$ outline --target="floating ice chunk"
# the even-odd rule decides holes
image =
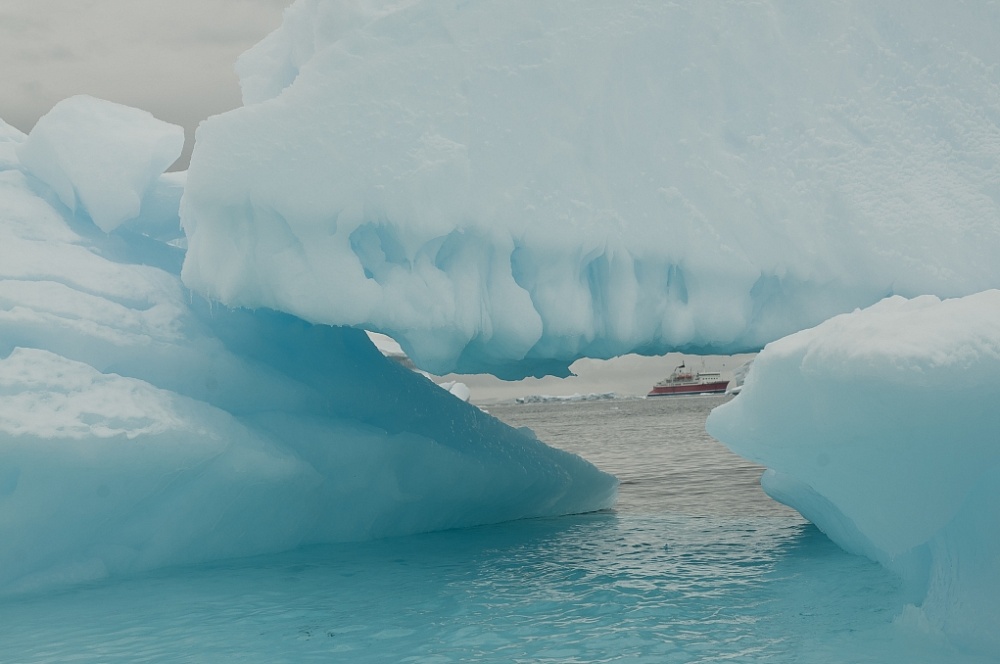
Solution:
[[[849,551],[865,554],[904,574],[915,586],[927,589],[922,608],[938,627],[963,638],[996,640],[994,627],[1000,620],[1000,585],[995,566],[1000,550],[1000,489],[1000,444],[1000,409],[1000,291],[992,290],[957,299],[892,297],[864,310],[840,316],[766,346],[755,361],[739,397],[713,411],[707,423],[709,433],[740,454],[774,470],[765,477],[764,488],[776,498],[798,509]]]
[[[184,137],[182,128],[156,119],[148,112],[83,95],[62,100],[37,122],[26,140],[15,149],[25,171],[49,185],[68,209],[84,211],[104,232],[110,232],[122,223],[139,215],[143,198],[157,177],[181,155]]]
[[[438,385],[463,402],[469,402],[471,398],[471,392],[467,385],[459,381],[448,381],[437,384]]]

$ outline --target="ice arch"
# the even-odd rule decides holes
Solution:
[[[977,583],[996,560],[996,461],[990,443],[996,380],[994,339],[1000,202],[996,6],[764,2],[616,3],[559,0],[352,2],[301,0],[286,13],[285,25],[239,61],[246,106],[202,125],[188,175],[158,176],[177,143],[177,130],[119,108],[110,109],[134,140],[107,135],[102,164],[127,164],[126,178],[90,179],[87,144],[72,132],[100,102],[77,99],[27,137],[0,123],[0,451],[0,525],[23,539],[0,552],[0,588],[27,587],[208,558],[274,550],[312,541],[377,535],[603,507],[613,500],[614,478],[504,426],[379,357],[357,331],[327,325],[370,326],[395,336],[425,369],[487,370],[506,376],[563,371],[575,357],[676,350],[747,350],[890,295],[906,295],[767,349],[740,398],[715,418],[714,432],[774,468],[767,489],[806,512],[846,546],[907,570],[927,584],[926,616],[951,634],[988,640],[997,615],[995,585]],[[835,402],[822,400],[825,379],[839,380],[889,361],[865,386],[892,417],[889,437],[861,428],[843,455],[836,437],[787,455],[795,440],[754,440],[762,404],[792,388],[801,408],[837,425]],[[921,522],[905,499],[941,455],[934,438],[912,428],[908,376],[952,376],[957,356],[981,378],[953,465],[943,464],[933,523]],[[814,468],[865,460],[866,495],[893,506],[888,520],[843,494],[855,477]],[[848,338],[878,340],[859,354],[811,343],[848,329]],[[921,335],[954,309],[967,324],[961,334]],[[907,441],[922,445],[912,467],[895,465]],[[801,437],[826,431],[804,419]],[[949,396],[967,412],[961,385]]]
[[[375,328],[397,338],[417,363],[430,370],[484,370],[507,376],[562,372],[577,357],[674,350],[726,352],[749,349],[893,296],[845,323],[839,318],[763,352],[759,378],[713,420],[713,431],[739,450],[777,469],[765,479],[771,494],[796,506],[848,548],[872,556],[926,587],[924,617],[951,635],[989,642],[999,613],[994,584],[978,583],[996,561],[995,349],[995,316],[1000,248],[1000,85],[992,64],[1000,60],[1000,6],[922,3],[648,2],[421,1],[341,3],[301,0],[288,10],[284,26],[240,59],[245,107],[207,121],[199,131],[181,214],[190,242],[182,277],[191,288],[231,305],[276,308],[314,322]],[[840,427],[846,403],[831,386],[849,389],[853,375],[863,380],[857,398],[869,409],[856,429]],[[951,377],[959,365],[983,383],[950,386],[945,403],[916,378]],[[840,334],[859,342],[855,351],[815,340]],[[963,329],[940,327],[938,317],[959,311]],[[932,493],[918,494],[929,481],[941,482]],[[945,450],[941,430],[958,439]]]

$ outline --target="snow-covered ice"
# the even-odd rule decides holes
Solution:
[[[974,295],[1000,285],[1000,168],[999,83],[990,63],[1000,60],[1000,45],[986,26],[1000,25],[1000,9],[897,2],[874,5],[739,3],[478,2],[339,3],[303,0],[290,8],[283,27],[240,59],[245,107],[207,121],[199,130],[181,216],[190,244],[182,274],[189,287],[228,304],[282,309],[311,321],[373,328],[393,336],[417,365],[432,371],[487,370],[506,377],[561,371],[577,357],[674,350],[717,352],[749,350],[833,316],[891,298],[856,319],[864,331],[840,337],[845,353],[826,365],[813,352],[768,383],[769,360],[752,371],[746,394],[716,418],[713,429],[744,453],[757,454],[742,438],[782,444],[803,458],[790,466],[770,448],[754,457],[777,469],[765,479],[770,492],[796,505],[851,550],[864,552],[930,587],[923,614],[950,634],[979,634],[1000,615],[995,601],[972,581],[996,562],[995,526],[974,537],[935,535],[996,516],[996,507],[958,509],[963,500],[988,506],[997,423],[992,410],[999,373],[989,360],[995,295]],[[924,310],[897,324],[875,324],[879,312]],[[945,400],[940,381],[959,365],[960,386]],[[962,323],[923,330],[960,307]],[[736,410],[771,427],[732,424]],[[970,561],[971,572],[950,572],[955,557]],[[839,452],[845,439],[857,456]]]
[[[168,173],[137,189],[112,183],[99,192],[100,210],[132,210],[140,216],[116,228],[99,229],[85,189],[96,173],[77,181],[78,168],[58,160],[28,167],[16,161],[21,149],[2,153],[9,161],[0,168],[0,542],[0,591],[34,589],[169,565],[284,550],[311,543],[359,539],[604,508],[613,502],[617,481],[576,456],[547,447],[525,432],[515,431],[379,353],[362,330],[315,326],[278,311],[233,310],[213,305],[181,286],[177,213],[184,177]],[[124,183],[149,179],[146,135],[118,133],[116,118],[133,116],[132,109],[86,103],[58,107],[59,124],[67,131],[79,121],[89,141],[117,155]],[[59,182],[80,195],[82,206],[64,206]],[[0,140],[23,148],[36,139],[6,131]],[[96,107],[112,109],[102,122],[91,122]],[[56,188],[35,176],[38,172],[53,175]],[[39,123],[43,138],[51,133],[49,123]]]
[[[575,358],[678,351],[725,353],[757,349],[766,342],[892,294],[960,296],[999,286],[1000,138],[995,117],[1000,87],[991,63],[1000,61],[1000,45],[987,26],[1000,24],[998,6],[955,7],[939,3],[811,4],[576,0],[394,3],[302,0],[287,10],[284,25],[239,60],[245,107],[210,119],[199,127],[182,214],[190,245],[182,275],[192,288],[227,304],[281,309],[311,321],[376,328],[397,340],[417,365],[432,372],[489,371],[508,377],[564,371]]]
[[[586,462],[504,425],[377,351],[363,329],[390,334],[418,366],[431,371],[484,370],[505,377],[564,372],[574,358],[674,351],[720,353],[764,349],[738,397],[711,418],[711,432],[772,469],[763,480],[770,494],[797,507],[847,549],[867,555],[905,576],[922,600],[901,619],[995,648],[998,501],[997,419],[1000,288],[1000,86],[993,63],[1000,61],[1000,5],[888,2],[874,4],[603,1],[299,0],[286,12],[284,25],[238,61],[246,106],[202,123],[187,174],[162,174],[181,150],[181,130],[141,112],[84,96],[62,101],[27,136],[0,122],[0,541],[0,590],[29,589],[167,565],[287,549],[308,543],[373,537],[606,507],[614,500],[616,481]]]
[[[867,309],[840,316],[766,346],[755,361],[739,397],[715,409],[708,420],[708,432],[741,455],[771,468],[761,482],[768,494],[800,511],[848,551],[868,556],[897,571],[925,596],[920,609],[930,623],[956,637],[997,641],[994,628],[1000,615],[1000,584],[996,567],[1000,551],[1000,531],[996,526],[1000,502],[1000,292],[994,289],[964,298],[941,300],[935,297],[889,298]]]
[[[83,95],[62,100],[39,120],[27,139],[17,147],[17,156],[25,170],[48,186],[72,212],[79,206],[100,229],[109,232],[125,221],[138,217],[143,198],[156,179],[180,156],[184,139],[182,128],[156,119],[148,112]]]

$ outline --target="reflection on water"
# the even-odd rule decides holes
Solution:
[[[711,409],[730,398],[722,396],[696,396],[606,401],[535,404],[501,404],[490,406],[491,413],[512,425],[530,427],[544,442],[579,454],[620,479],[622,483],[617,510],[624,513],[682,513],[694,515],[736,516],[780,516],[799,520],[797,513],[774,502],[758,486],[762,468],[733,454],[705,433],[705,422]]]
[[[399,662],[601,662],[627,656],[631,661],[662,662],[715,661],[733,656],[738,661],[881,661],[859,655],[849,660],[811,658],[804,651],[822,650],[809,642],[829,643],[828,635],[859,633],[888,622],[899,603],[897,584],[876,565],[841,553],[809,527],[780,518],[740,519],[623,516],[608,512],[560,519],[542,519],[361,544],[318,547],[284,555],[172,571],[0,607],[0,638],[11,661],[176,661],[181,651],[185,661],[305,662],[310,661]]]
[[[974,662],[922,637],[905,634],[891,623],[904,601],[895,579],[869,561],[844,554],[799,517],[770,503],[755,484],[758,471],[697,432],[712,401],[671,404],[640,402],[538,405],[490,409],[562,446],[579,451],[625,480],[619,509],[595,514],[525,521],[366,543],[317,547],[287,554],[165,571],[134,579],[90,586],[57,595],[0,603],[0,662],[603,662],[616,661],[655,662]]]

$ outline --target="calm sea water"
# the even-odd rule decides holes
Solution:
[[[0,661],[5,662],[638,662],[927,663],[995,661],[957,651],[896,619],[907,600],[897,580],[873,563],[845,554],[793,512],[771,502],[758,488],[760,469],[732,455],[704,433],[705,417],[724,397],[687,398],[490,406],[490,412],[514,425],[531,427],[548,443],[579,453],[622,480],[620,503],[614,511],[562,518],[532,520],[367,543],[319,547],[287,554],[192,567],[0,604]]]
[[[526,404],[507,403],[488,406],[491,414],[512,425],[529,427],[548,444],[577,453],[621,480],[621,489],[616,511],[619,516],[678,514],[710,517],[783,517],[798,524],[804,523],[796,512],[774,502],[764,494],[759,485],[762,468],[735,455],[705,433],[705,422],[711,409],[730,398],[719,396],[696,396]]]

